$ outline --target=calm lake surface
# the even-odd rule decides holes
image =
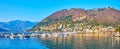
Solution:
[[[63,36],[51,37],[41,37],[29,38],[25,38],[21,39],[17,38],[12,39],[8,38],[0,38],[0,49],[120,49],[120,37],[114,37],[100,36],[83,36],[75,35],[73,36],[69,36],[61,37]]]

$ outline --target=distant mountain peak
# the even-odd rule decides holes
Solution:
[[[0,22],[0,26],[1,28],[5,28],[11,32],[18,32],[25,31],[29,29],[34,26],[37,22],[24,21],[20,20],[12,20],[14,21],[4,22]]]
[[[23,20],[11,20],[13,21],[8,21],[11,22],[21,22]]]

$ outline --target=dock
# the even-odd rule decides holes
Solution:
[[[53,37],[62,36],[67,36],[75,34],[72,32],[64,32],[66,33],[62,32],[64,33],[0,33],[0,37],[9,38],[24,38],[37,37],[48,37],[55,36]]]

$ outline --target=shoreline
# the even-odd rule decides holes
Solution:
[[[92,34],[86,33],[88,34],[77,33],[79,34],[75,34],[73,35],[80,36],[111,36],[113,35],[102,34],[94,33],[96,34]]]

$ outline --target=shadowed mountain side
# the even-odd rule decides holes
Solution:
[[[37,22],[24,21],[16,20],[8,22],[0,22],[0,27],[8,30],[12,32],[18,32],[25,31],[34,26]]]
[[[0,27],[0,32],[7,32],[9,31],[1,28]]]

